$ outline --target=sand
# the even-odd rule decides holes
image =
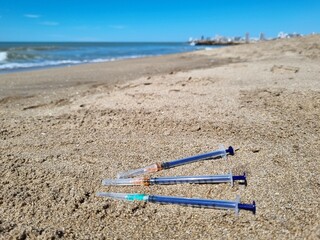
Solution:
[[[320,35],[280,40],[167,56],[51,69],[0,75],[0,187],[0,239],[64,238],[69,239],[297,239],[320,239],[319,197],[320,193],[319,161],[320,93]],[[101,180],[105,178],[115,178],[118,172],[206,152],[217,149],[219,144],[240,149],[227,160],[204,161],[163,171],[151,176],[197,175],[222,174],[230,171],[234,174],[247,173],[249,186],[224,184],[212,185],[182,185],[137,187],[101,187]],[[231,211],[192,208],[188,207],[137,202],[127,202],[95,197],[97,191],[129,192],[190,197],[234,200],[237,194],[245,204],[256,200],[257,215],[242,210],[238,217]]]

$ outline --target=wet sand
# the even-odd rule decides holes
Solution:
[[[18,238],[115,239],[223,239],[239,238],[262,239],[282,238],[295,239],[316,239],[320,237],[319,194],[320,179],[319,175],[320,79],[320,37],[316,35],[302,38],[279,40],[176,55],[51,69],[0,75],[0,174],[1,178],[0,205],[0,239]],[[224,184],[214,185],[182,185],[139,187],[101,187],[101,180],[105,178],[115,178],[118,172],[206,152],[217,149],[219,144],[230,145],[240,149],[227,160],[203,161],[160,172],[151,176],[203,175],[228,173],[239,174],[246,172],[249,186]],[[254,199],[257,204],[257,215],[242,210],[237,218],[231,211],[205,209],[137,202],[125,202],[95,197],[97,191],[123,192],[233,200],[239,194],[243,203],[251,203]]]

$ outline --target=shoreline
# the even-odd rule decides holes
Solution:
[[[156,55],[144,56],[122,57],[116,59],[112,58],[108,60],[96,61],[91,61],[93,62],[87,61],[86,63],[86,61],[78,63],[69,64],[69,63],[64,64],[52,65],[41,66],[35,67],[21,68],[15,69],[11,69],[0,71],[0,75],[5,74],[17,73],[24,72],[29,72],[34,71],[51,69],[60,68],[70,67],[75,66],[79,66],[89,64],[105,63],[112,62],[116,62],[124,60],[138,59],[142,59],[146,58],[163,56],[175,54],[178,54],[176,53],[171,53],[173,54]]]
[[[167,54],[163,55],[158,55],[142,56],[132,57],[113,59],[103,61],[91,62],[85,62],[70,64],[51,65],[36,67],[23,68],[6,70],[5,70],[1,72],[0,70],[0,76],[3,74],[21,73],[26,72],[30,72],[42,70],[53,69],[60,68],[64,68],[68,67],[85,65],[90,64],[95,64],[112,62],[116,62],[124,60],[138,59],[142,59],[146,58],[162,56],[170,55],[172,54]]]
[[[122,56],[106,54],[105,56],[96,55],[84,59],[80,57],[80,52],[78,58],[73,58],[66,55],[64,59],[58,59],[52,60],[44,58],[42,62],[15,62],[11,59],[14,62],[1,62],[0,68],[0,74],[5,74],[9,73],[31,71],[38,70],[42,70],[59,67],[72,66],[87,64],[110,62],[115,61],[151,57],[162,56],[196,51],[202,48],[190,47],[189,44],[180,42],[174,43],[169,43],[163,42],[157,43],[132,43],[128,42],[112,43],[107,42],[105,43],[88,43],[83,42],[79,43],[64,43],[66,42],[59,43],[45,43],[47,42],[39,43],[20,43],[26,45],[20,48],[18,43],[13,43],[6,43],[9,45],[13,45],[12,49],[18,48],[37,49],[42,47],[44,49],[49,48],[55,49],[64,48],[63,44],[67,44],[65,52],[68,53],[67,47],[71,44],[78,44],[84,48],[78,50],[79,52],[84,51],[85,47],[90,47],[94,48],[96,44],[98,44],[97,47],[103,47],[112,49],[112,47],[120,47],[125,48],[127,44],[134,44],[134,47],[140,46],[140,52],[127,50],[127,52],[122,52]],[[174,44],[175,49],[165,48],[161,50],[154,49],[149,51],[141,47],[145,44],[146,49],[150,44],[154,47],[158,44],[160,45],[156,47],[166,47],[166,44]],[[8,53],[14,54],[14,50],[10,50],[7,45],[8,49],[4,49],[1,53],[5,54],[5,60]],[[34,52],[35,56],[41,57],[40,51],[37,56]],[[70,51],[76,51],[71,49],[70,49]],[[18,44],[18,45],[14,47],[15,44]],[[37,44],[41,44],[38,47]],[[44,45],[49,44],[49,46]],[[1,48],[1,41],[0,46]]]
[[[101,84],[114,85],[145,76],[150,77],[155,75],[200,68],[204,68],[229,62],[227,59],[216,62],[210,62],[210,59],[206,56],[197,55],[195,50],[191,52],[180,53],[129,59],[123,59],[116,61],[112,61],[97,63],[90,63],[67,66],[60,66],[49,68],[0,74],[0,83],[2,87],[0,90],[0,98],[15,95],[23,95],[38,93],[37,87],[41,90],[58,90],[59,88],[72,87],[78,85],[91,85]],[[102,73],[108,75],[103,77]],[[77,74],[81,71],[82,75]],[[95,71],[99,72],[98,75]]]

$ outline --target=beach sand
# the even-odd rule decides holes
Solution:
[[[320,233],[320,174],[319,162],[320,148],[320,35],[299,38],[278,40],[174,55],[6,74],[0,75],[0,239],[52,238],[81,239],[283,239],[320,239]],[[240,149],[227,160],[203,161],[159,172],[155,176],[202,175],[246,172],[249,186],[224,184],[180,185],[140,187],[101,187],[101,180],[105,178],[115,178],[118,172],[215,150],[221,144]],[[257,214],[241,210],[238,217],[231,211],[193,208],[173,205],[161,205],[149,203],[120,201],[96,197],[98,191],[123,192],[233,200],[239,194],[243,203],[257,202]]]

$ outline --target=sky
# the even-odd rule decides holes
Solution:
[[[251,37],[258,37],[261,31],[268,37],[275,37],[281,31],[289,33],[297,32],[303,34],[320,33],[320,0],[214,0],[139,0],[133,1],[123,0],[0,0],[0,41],[119,41],[123,42],[132,41],[187,41],[189,37],[198,38],[202,36],[213,37],[217,35],[230,36],[244,36],[247,31]]]

